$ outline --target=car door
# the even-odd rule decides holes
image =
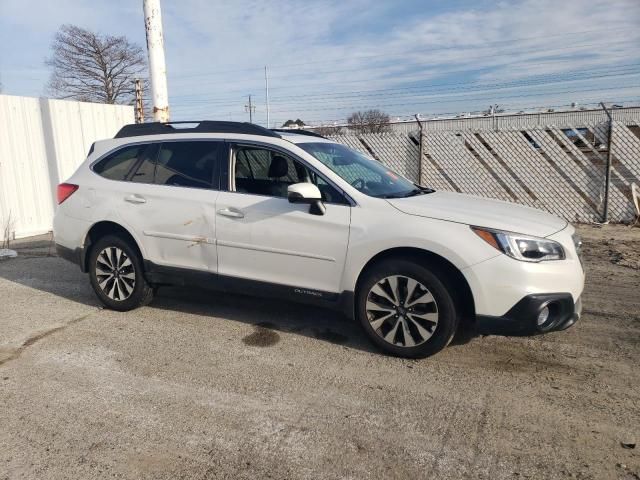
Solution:
[[[152,155],[148,150],[139,158],[138,163],[128,177],[128,181],[121,184],[119,213],[127,225],[136,232],[136,236],[143,241],[146,259],[159,266],[214,272],[217,268],[217,254],[215,246],[215,206],[219,183],[217,153],[223,142],[196,140],[165,141],[156,147]]]
[[[218,258],[218,271],[221,276],[233,277],[293,287],[292,293],[321,296],[326,292],[339,293],[348,242],[351,206],[346,198],[300,161],[276,149],[255,145],[232,145],[229,157],[229,183],[227,191],[222,187],[216,203],[216,235]],[[325,215],[311,215],[309,205],[288,203],[286,186],[302,181],[322,182],[322,189],[327,196]]]

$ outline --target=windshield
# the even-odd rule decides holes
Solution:
[[[422,188],[387,168],[379,162],[372,159],[357,151],[340,144],[322,142],[324,143],[300,143],[296,145],[312,155],[359,191],[368,195],[381,198],[397,198],[432,192],[432,190]]]

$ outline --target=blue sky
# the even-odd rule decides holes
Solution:
[[[281,123],[288,118],[298,118],[311,123],[342,122],[354,109],[379,108],[398,118],[420,113],[425,117],[482,110],[495,103],[514,111],[536,107],[593,103],[601,100],[640,105],[640,0],[607,0],[417,1],[350,0],[304,1],[163,0],[163,13],[172,119],[249,119],[243,108],[250,93],[257,104],[255,120],[265,123],[264,65],[269,69],[272,123]],[[142,0],[58,0],[54,1],[0,0],[0,79],[5,94],[43,96],[49,73],[44,63],[54,33],[61,24],[70,23],[108,34],[123,35],[144,46]]]

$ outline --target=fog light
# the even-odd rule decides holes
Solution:
[[[540,312],[537,318],[537,324],[538,326],[542,326],[548,320],[549,316],[549,309],[548,307],[544,307]]]

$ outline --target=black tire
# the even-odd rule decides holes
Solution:
[[[385,259],[369,268],[363,275],[356,293],[356,316],[371,341],[384,352],[397,356],[411,358],[423,358],[436,354],[447,346],[455,335],[459,322],[459,311],[456,307],[446,276],[434,268],[426,267],[411,259],[406,258]],[[390,317],[377,330],[373,327],[370,318],[376,320],[386,315],[381,313],[379,317],[367,312],[367,302],[372,288],[382,285],[390,286],[384,279],[395,276],[420,282],[420,288],[425,287],[432,296],[435,305],[420,303],[425,312],[435,310],[437,315],[435,326],[415,316],[424,312],[408,313],[407,308],[399,313],[394,305],[385,308],[390,311],[396,309],[395,318]],[[398,321],[394,319],[399,317],[406,320],[407,330],[416,334],[414,340],[421,338],[415,325],[419,323],[429,329],[430,337],[421,343],[415,342],[415,346],[404,346],[391,343],[383,338],[382,334],[390,335],[399,342],[407,343],[404,332],[392,333],[393,327]],[[406,280],[399,280],[398,285],[403,281],[405,294],[408,290]],[[399,303],[409,305],[409,298]],[[406,326],[401,323],[397,328],[401,330]],[[420,290],[414,297],[418,296],[425,290]],[[377,300],[382,297],[376,295]]]
[[[130,241],[117,235],[108,235],[101,238],[92,245],[88,262],[88,267],[91,284],[98,298],[107,308],[118,311],[129,311],[148,304],[153,298],[154,292],[153,287],[145,280],[142,259],[136,247],[132,245]],[[126,293],[120,298],[111,298],[100,284],[106,277],[98,265],[98,257],[106,248],[108,252],[119,251],[123,252],[130,261],[131,265],[127,264],[119,273],[126,273],[127,277],[132,277],[134,281],[133,285],[127,280],[122,289]],[[102,284],[109,290],[108,286],[114,284],[106,282]],[[128,287],[132,287],[129,293],[125,291]],[[105,266],[101,261],[100,265]]]

